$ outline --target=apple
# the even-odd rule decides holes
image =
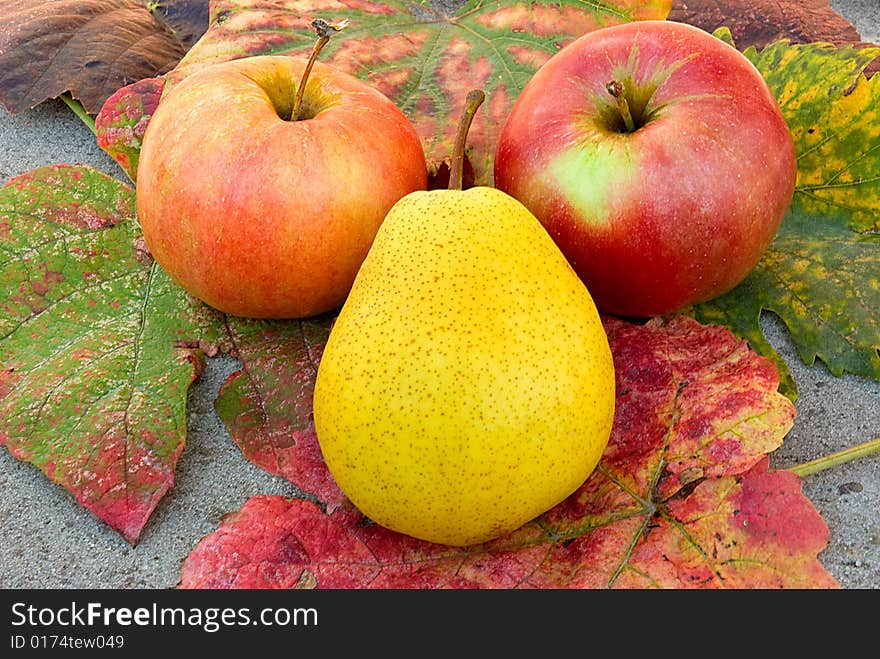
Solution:
[[[599,29],[576,39],[552,56],[529,80],[505,121],[496,151],[494,168],[495,186],[518,199],[536,215],[582,279],[602,312],[640,318],[669,313],[723,294],[741,282],[756,265],[776,233],[795,191],[796,163],[792,137],[776,101],[758,70],[738,50],[697,27],[670,21],[639,21]]]
[[[158,264],[185,290],[224,313],[253,318],[302,318],[340,307],[388,209],[407,193],[427,188],[427,166],[421,141],[406,115],[387,97],[367,83],[328,64],[315,62],[307,76],[297,117],[290,116],[308,61],[290,56],[255,56],[210,65],[187,77],[163,96],[144,134],[136,183],[137,213],[147,247]]]

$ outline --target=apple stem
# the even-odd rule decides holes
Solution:
[[[634,132],[636,129],[625,94],[625,87],[619,80],[613,80],[608,83],[606,88],[609,94],[616,99],[618,109],[628,132]]]
[[[333,25],[322,19],[314,19],[311,23],[312,28],[315,30],[319,38],[314,46],[302,75],[295,97],[293,107],[291,114],[290,121],[297,121],[300,111],[305,88],[313,66],[320,52],[329,41],[332,33],[340,31],[349,23],[347,19]]]
[[[465,106],[460,121],[456,137],[450,169],[450,174],[448,190],[461,190],[463,183],[463,172],[465,145],[470,127],[476,112],[485,99],[485,95],[482,90],[474,89],[467,94]]]

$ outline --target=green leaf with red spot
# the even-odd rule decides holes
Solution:
[[[695,316],[705,322],[725,324],[750,341],[757,351],[772,357],[784,374],[783,391],[794,399],[797,390],[785,364],[764,337],[758,320],[763,309],[777,314],[787,326],[803,363],[813,364],[817,356],[835,376],[848,373],[880,379],[880,157],[880,78],[875,75],[869,81],[862,73],[869,63],[880,55],[880,48],[840,49],[824,44],[789,45],[779,42],[763,50],[749,49],[745,51],[767,80],[791,129],[798,157],[798,175],[794,199],[773,243],[751,275],[729,294],[695,307]]]
[[[412,121],[423,142],[432,173],[451,159],[456,128],[467,91],[479,86],[487,95],[486,107],[476,117],[470,130],[468,155],[477,185],[491,182],[494,149],[500,129],[513,101],[539,66],[573,38],[601,26],[631,20],[667,17],[671,0],[542,0],[511,2],[473,0],[465,3],[385,1],[309,2],[266,0],[219,0],[211,4],[211,26],[167,77],[170,86],[206,64],[260,54],[308,55],[316,39],[309,22],[317,16],[330,21],[348,19],[350,23],[341,34],[334,36],[321,53],[322,60],[364,79],[395,101]]]
[[[158,106],[165,84],[163,78],[147,78],[122,88],[109,97],[102,107],[95,120],[97,144],[115,160],[133,182],[137,180],[137,169],[142,141],[150,118]]]
[[[287,478],[303,492],[319,498],[332,508],[340,504],[344,497],[327,470],[316,437],[312,415],[312,399],[318,364],[331,327],[333,316],[324,316],[300,321],[262,321],[228,317],[227,332],[235,355],[241,360],[242,368],[227,378],[214,405],[235,442],[250,461],[271,473]]]
[[[220,338],[216,315],[188,297],[164,275],[143,248],[134,216],[134,190],[107,176],[85,167],[47,166],[11,179],[0,190],[0,320],[0,440],[16,458],[32,463],[134,544],[153,510],[173,482],[174,468],[184,444],[186,391],[200,369],[201,354],[180,344],[194,334],[206,340]]]
[[[459,549],[423,542],[371,523],[349,504],[327,508],[317,503],[271,496],[254,496],[241,510],[226,517],[219,529],[202,540],[183,564],[182,588],[455,588],[732,587],[834,587],[838,585],[815,558],[828,542],[828,528],[802,493],[799,478],[788,472],[768,473],[766,454],[777,448],[792,424],[795,407],[777,391],[778,375],[772,363],[756,354],[724,328],[705,326],[682,316],[639,326],[610,318],[604,320],[615,361],[618,394],[615,422],[609,445],[599,466],[581,488],[562,503],[511,534],[482,545]]]

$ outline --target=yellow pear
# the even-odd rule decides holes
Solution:
[[[450,189],[414,192],[400,199],[386,215],[329,336],[318,371],[314,395],[314,420],[319,444],[328,467],[340,488],[360,511],[379,525],[426,541],[465,547],[506,534],[556,505],[578,488],[595,468],[607,444],[613,420],[615,393],[614,367],[606,335],[592,297],[540,223],[520,202],[498,190],[484,186],[460,190],[462,144],[474,112],[484,96],[472,96],[459,133]]]

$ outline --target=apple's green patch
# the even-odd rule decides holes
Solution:
[[[700,321],[724,324],[752,343],[756,350],[773,358],[783,374],[781,390],[794,399],[798,391],[785,363],[770,346],[759,327],[762,309],[777,314],[789,329],[802,361],[812,365],[818,357],[835,376],[847,373],[880,379],[880,194],[880,84],[876,75],[868,81],[862,72],[880,53],[880,48],[838,49],[826,44],[787,45],[779,42],[759,52],[751,47],[745,52],[764,76],[778,100],[793,136],[798,159],[798,177],[794,199],[775,239],[757,267],[742,284],[724,296],[697,306],[693,311]]]
[[[608,197],[612,190],[624,188],[631,184],[638,173],[638,166],[633,161],[633,154],[623,140],[607,140],[602,143],[597,142],[586,144],[576,149],[570,149],[562,153],[550,163],[545,175],[550,176],[552,187],[559,189],[562,196],[572,200],[576,211],[589,220],[594,227],[603,227],[609,222],[609,208]]]

